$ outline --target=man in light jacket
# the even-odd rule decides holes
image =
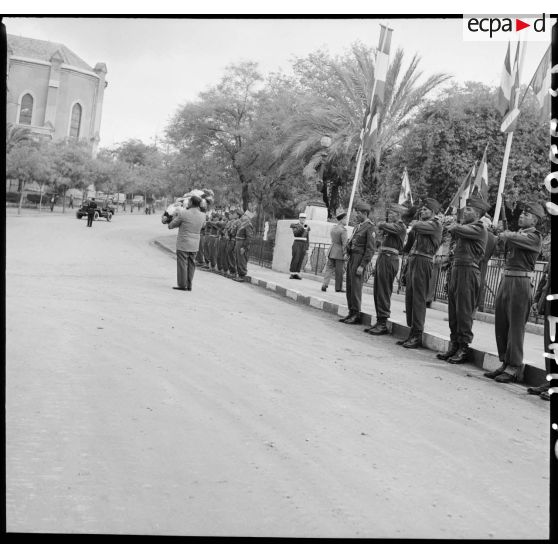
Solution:
[[[326,291],[333,274],[335,274],[335,292],[345,292],[342,290],[343,282],[344,260],[344,249],[348,239],[346,227],[347,224],[346,211],[342,209],[338,209],[336,213],[337,224],[331,229],[330,234],[332,243],[328,252],[327,258],[326,271],[321,289],[322,291]]]
[[[196,266],[195,261],[196,254],[199,248],[200,240],[200,232],[205,220],[205,213],[200,211],[201,198],[197,196],[193,196],[189,198],[187,209],[180,209],[168,225],[168,229],[179,228],[176,247],[177,261],[177,280],[178,286],[172,288],[176,290],[191,291],[193,278]]]

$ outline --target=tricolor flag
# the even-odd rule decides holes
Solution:
[[[508,46],[505,59],[504,66],[501,78],[501,82],[498,91],[498,109],[501,115],[505,116],[512,106],[511,103],[512,90],[514,85],[514,77],[512,74],[512,69],[510,59],[510,42]]]
[[[540,63],[532,79],[531,85],[540,108],[540,112],[539,117],[542,122],[548,121],[550,116],[550,98],[551,76],[550,72],[551,60],[551,50],[549,46]]]
[[[488,144],[484,151],[484,152],[476,177],[475,181],[470,193],[470,197],[474,194],[478,195],[486,201],[488,200],[488,175],[487,158],[487,154]]]
[[[364,152],[371,151],[375,145],[377,140],[379,126],[378,117],[380,106],[383,104],[387,74],[389,63],[389,54],[393,30],[380,24],[381,30],[379,44],[376,54],[375,61],[375,71],[373,89],[369,106],[365,114],[363,125],[360,136],[361,142],[361,147]]]
[[[413,200],[407,170],[405,167],[402,178],[402,182],[398,202],[401,206],[405,204],[409,206],[413,206]]]
[[[476,163],[475,163],[460,186],[458,190],[452,199],[450,203],[450,207],[453,207],[459,210],[464,208],[466,204],[466,200],[469,198],[471,187],[473,183],[475,176],[476,167]]]
[[[508,48],[506,54],[500,85],[498,91],[498,104],[497,108],[502,116],[505,116],[508,112],[514,108],[515,102],[515,97],[519,88],[519,77],[518,73],[519,55],[519,42],[516,48],[515,59],[512,68],[510,57],[510,43],[508,43]]]

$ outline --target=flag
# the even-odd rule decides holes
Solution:
[[[406,203],[411,206],[413,205],[413,200],[408,175],[406,167],[404,170],[398,203],[402,205]]]
[[[459,210],[465,207],[466,203],[470,193],[471,186],[473,182],[475,176],[476,164],[474,164],[460,186],[458,190],[452,199],[450,203],[450,207],[453,207]]]
[[[384,25],[380,25],[381,29],[378,49],[377,49],[375,61],[375,82],[376,80],[375,96],[380,103],[383,103],[385,90],[385,85],[387,77],[387,73],[389,64],[389,56],[391,44],[391,40],[393,29],[388,28]]]
[[[551,50],[549,46],[534,74],[531,85],[540,109],[539,117],[542,122],[548,121],[550,114],[550,97],[551,77],[550,73],[551,59]]]
[[[486,201],[488,200],[488,175],[487,158],[487,154],[488,144],[484,151],[484,152],[475,180],[474,184],[470,192],[470,197],[474,194],[478,195]]]
[[[373,89],[374,93],[371,97],[370,105],[367,107],[360,136],[361,142],[361,147],[365,153],[373,149],[378,139],[379,125],[378,117],[380,104],[383,104],[385,89],[385,85],[389,63],[389,54],[393,29],[380,25],[381,29],[379,43],[375,59],[375,71]]]
[[[514,78],[510,61],[510,44],[509,42],[504,63],[504,66],[501,78],[501,82],[498,91],[498,109],[501,115],[505,116],[513,106],[510,101],[511,101],[512,91],[514,83]]]

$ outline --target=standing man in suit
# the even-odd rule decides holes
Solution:
[[[92,225],[94,218],[95,213],[97,209],[97,205],[95,201],[95,198],[92,198],[89,203],[88,210],[88,214],[87,227],[92,227]]]
[[[197,196],[190,196],[187,208],[179,211],[168,225],[168,229],[179,228],[176,247],[177,261],[177,280],[178,286],[172,288],[176,290],[187,291],[191,291],[194,274],[196,266],[195,259],[200,243],[200,232],[205,220],[205,213],[200,211],[201,198]]]
[[[306,213],[299,213],[299,222],[291,224],[290,227],[293,231],[294,237],[292,248],[292,257],[290,267],[290,279],[296,279],[301,280],[300,273],[304,258],[309,246],[309,236],[310,228],[306,223]]]
[[[249,252],[251,241],[254,235],[254,231],[252,223],[253,213],[247,210],[241,218],[239,226],[236,233],[235,242],[237,269],[238,276],[234,278],[235,281],[240,282],[244,282],[247,271],[247,267]]]
[[[452,364],[461,364],[467,362],[470,358],[470,350],[469,346],[473,339],[473,318],[479,295],[481,279],[480,265],[483,259],[487,241],[487,231],[481,219],[491,206],[480,197],[472,197],[467,199],[463,214],[463,224],[452,223],[446,228],[455,241],[454,257],[451,269],[451,276],[448,291],[448,316],[450,331],[450,343],[447,351],[436,355],[438,359],[447,361]]]
[[[421,347],[426,313],[428,289],[433,269],[433,262],[434,256],[442,240],[442,225],[440,220],[437,216],[440,210],[440,204],[432,198],[426,198],[420,210],[420,220],[413,223],[410,231],[407,246],[412,242],[410,250],[406,281],[405,303],[407,324],[410,328],[409,337],[405,340],[396,343],[408,349]]]
[[[346,212],[342,209],[338,209],[336,213],[336,218],[338,222],[330,231],[330,235],[332,243],[327,256],[326,271],[321,289],[324,293],[328,288],[329,282],[335,272],[335,292],[342,292],[343,280],[344,254],[345,246],[347,242],[347,231],[346,227],[347,223]]]
[[[362,324],[362,319],[361,310],[362,290],[366,268],[372,259],[375,248],[375,227],[368,217],[371,208],[370,205],[364,202],[360,202],[354,205],[357,224],[350,239],[347,244],[347,252],[349,258],[346,275],[346,294],[349,311],[347,316],[338,321],[349,324]]]
[[[499,236],[499,241],[504,244],[507,251],[503,275],[497,291],[495,303],[495,330],[498,353],[502,365],[493,372],[488,372],[483,375],[503,384],[523,380],[523,350],[525,327],[531,308],[533,296],[531,283],[536,260],[542,248],[542,234],[535,228],[544,218],[545,212],[539,202],[526,202],[518,222],[519,232],[503,231]]]
[[[384,234],[376,263],[376,270],[374,280],[374,300],[376,315],[376,324],[364,331],[373,335],[382,335],[388,333],[387,321],[390,316],[391,298],[395,278],[399,269],[399,256],[404,244],[406,233],[406,226],[400,217],[407,209],[403,206],[395,203],[390,205],[387,216],[387,222],[378,223],[378,229]]]

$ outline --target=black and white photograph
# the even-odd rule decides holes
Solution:
[[[461,9],[469,15],[250,15],[6,16],[1,19],[6,60],[5,379],[5,530],[10,535],[125,535],[265,541],[546,541],[558,536],[551,499],[556,454],[549,450],[551,404],[558,389],[553,347],[558,319],[552,319],[551,228],[557,155],[558,134],[548,130],[557,88],[556,18],[542,12],[484,15]]]

